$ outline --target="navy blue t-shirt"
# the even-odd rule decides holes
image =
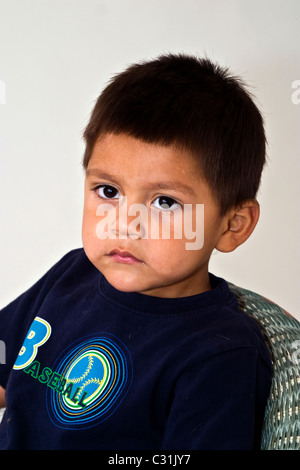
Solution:
[[[108,450],[157,449],[173,450],[214,449],[258,449],[265,404],[269,393],[271,377],[271,360],[262,335],[254,321],[238,309],[237,301],[224,280],[210,275],[212,290],[190,297],[171,299],[159,298],[136,293],[124,293],[114,289],[90,262],[81,248],[67,254],[36,284],[0,312],[0,338],[6,344],[6,364],[0,365],[0,385],[6,389],[7,408],[0,426],[0,449],[104,449]]]

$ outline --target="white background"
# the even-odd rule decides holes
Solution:
[[[292,102],[293,82],[300,79],[300,0],[0,0],[0,152],[0,223],[0,307],[5,305],[30,286],[66,252],[81,245],[81,225],[84,175],[81,166],[83,144],[81,136],[96,98],[112,75],[120,71],[133,62],[154,57],[164,52],[180,52],[205,54],[222,65],[228,66],[248,83],[264,113],[268,140],[268,165],[264,172],[259,198],[261,206],[261,219],[249,241],[232,254],[215,253],[212,257],[210,270],[232,282],[262,294],[276,302],[300,319],[300,260],[299,127],[300,105]]]

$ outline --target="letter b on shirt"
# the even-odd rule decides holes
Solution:
[[[38,348],[46,342],[49,338],[51,334],[51,327],[49,323],[40,317],[36,317],[32,323],[30,328],[25,339],[16,361],[13,367],[15,370],[22,369],[28,366],[35,358],[38,352]]]

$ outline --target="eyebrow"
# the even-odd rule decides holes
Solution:
[[[147,189],[154,190],[158,189],[163,190],[174,190],[179,191],[186,194],[195,194],[193,189],[189,186],[177,181],[169,181],[165,182],[152,182],[147,185]],[[99,178],[104,179],[111,182],[117,182],[117,178],[113,175],[102,171],[97,169],[86,169],[86,176],[88,177],[93,176]]]
[[[157,189],[166,190],[174,190],[179,191],[186,194],[194,194],[194,192],[192,188],[180,182],[170,181],[168,182],[163,182],[151,183],[147,186],[148,188],[153,190]]]
[[[93,176],[99,178],[105,179],[107,180],[114,181],[116,178],[111,174],[100,171],[102,170],[94,169],[87,169],[86,172],[86,176],[88,177]]]

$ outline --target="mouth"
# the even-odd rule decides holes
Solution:
[[[127,264],[131,264],[142,263],[142,261],[134,257],[130,252],[126,251],[118,250],[119,249],[114,249],[107,255],[109,256],[115,261],[119,263]]]

